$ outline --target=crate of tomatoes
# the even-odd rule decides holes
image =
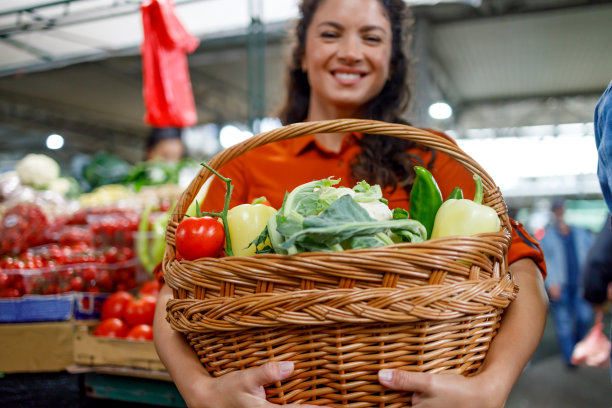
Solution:
[[[118,290],[128,290],[137,287],[137,261],[131,248],[127,247],[109,247],[102,249],[97,249],[86,243],[63,245],[54,243],[31,248],[18,255],[4,255],[0,260],[0,322],[39,321],[64,320],[72,317],[83,318],[98,318],[101,302],[108,294]],[[63,307],[61,316],[52,312],[58,303],[70,303],[70,312],[67,316]],[[35,320],[27,316],[36,316]]]
[[[103,301],[100,313],[100,320],[93,325],[80,325],[75,335],[74,359],[77,364],[92,366],[114,366],[136,368],[150,370],[165,370],[155,351],[152,340],[153,336],[152,325],[159,285],[158,281],[147,281],[141,285],[136,293],[121,290],[111,294]]]

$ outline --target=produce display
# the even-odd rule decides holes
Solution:
[[[91,292],[111,292],[115,290],[133,288],[137,286],[136,275],[136,264],[134,260],[134,250],[128,247],[108,247],[103,250],[97,249],[85,243],[76,243],[68,245],[51,244],[30,248],[17,256],[6,255],[0,259],[0,297],[16,297],[35,294],[48,295],[74,291]]]
[[[62,175],[59,163],[43,154],[28,154],[16,164],[15,170],[0,174],[0,297],[20,297],[26,295],[50,295],[69,292],[105,293],[136,288],[139,282],[151,276],[153,270],[161,260],[165,248],[164,233],[173,202],[182,190],[181,186],[165,182],[178,180],[180,171],[187,169],[190,162],[186,161],[177,166],[163,165],[165,177],[154,176],[163,166],[157,162],[143,163],[132,166],[120,159],[103,152],[81,164],[78,179]],[[83,301],[90,301],[90,297],[83,297]]]
[[[18,254],[30,248],[44,243],[45,239],[45,232],[49,226],[49,222],[41,207],[35,204],[27,203],[20,203],[9,209],[4,215],[0,227],[0,235],[2,238],[0,244],[0,254]]]

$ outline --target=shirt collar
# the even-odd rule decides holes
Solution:
[[[341,151],[337,153],[329,151],[318,144],[313,135],[307,135],[288,140],[291,144],[289,150],[293,156],[297,156],[312,148],[317,149],[325,154],[338,155],[344,152],[353,142],[361,140],[363,134],[359,132],[352,132],[346,134],[343,139]]]

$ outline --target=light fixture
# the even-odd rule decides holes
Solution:
[[[241,142],[254,135],[252,133],[246,130],[242,130],[236,126],[228,124],[222,127],[219,133],[219,139],[220,143],[223,148],[227,148],[231,146]]]
[[[46,142],[46,147],[51,150],[55,150],[60,149],[64,146],[64,139],[61,135],[57,134],[52,134],[47,137]]]
[[[450,105],[444,102],[435,102],[429,106],[428,111],[429,115],[434,119],[442,120],[450,118],[452,115],[452,109]]]
[[[261,132],[265,132],[273,130],[282,126],[282,124],[279,118],[275,117],[265,117],[260,120],[259,125],[259,131]]]

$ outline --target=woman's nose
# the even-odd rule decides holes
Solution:
[[[347,36],[341,41],[339,45],[338,56],[343,62],[351,64],[361,60],[362,56],[359,39]]]

